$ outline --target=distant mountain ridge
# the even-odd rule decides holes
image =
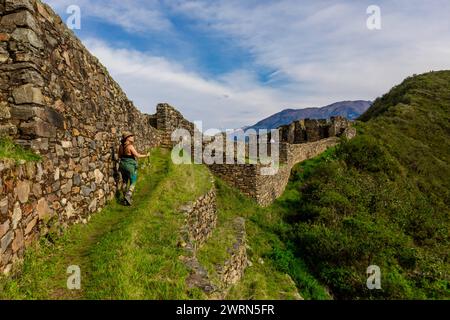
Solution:
[[[286,125],[298,120],[307,118],[314,119],[327,119],[334,116],[342,116],[350,120],[354,120],[368,110],[372,104],[372,101],[358,100],[356,101],[347,101],[337,102],[327,106],[319,108],[291,109],[286,109],[267,118],[260,121],[253,126],[245,127],[244,130],[251,129],[275,129],[283,125]]]

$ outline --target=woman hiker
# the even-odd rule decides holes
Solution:
[[[134,135],[130,132],[124,132],[122,136],[121,145],[119,149],[119,154],[120,162],[119,167],[124,185],[125,200],[127,205],[132,205],[132,200],[131,198],[134,191],[137,180],[137,174],[138,164],[137,159],[147,157],[151,154],[143,155],[137,152],[133,144],[134,142]]]

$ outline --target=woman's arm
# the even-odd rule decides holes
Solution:
[[[138,153],[134,147],[135,146],[130,146],[130,151],[134,157],[135,156],[137,158],[144,158],[149,156],[151,154],[149,153],[145,155]]]

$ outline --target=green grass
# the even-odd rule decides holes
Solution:
[[[41,157],[31,151],[26,149],[21,146],[14,143],[11,139],[4,137],[0,137],[0,159],[9,159],[14,160],[17,162],[23,161],[28,162],[36,162],[41,160]]]
[[[274,231],[269,226],[276,220],[281,219],[281,207],[273,206],[266,208],[262,208],[254,201],[245,197],[219,179],[217,183],[218,195],[218,209],[219,217],[218,226],[209,240],[199,251],[198,256],[199,261],[205,266],[214,279],[216,264],[222,265],[229,256],[227,251],[232,245],[236,239],[236,232],[233,227],[233,220],[239,216],[246,218],[247,253],[252,265],[247,268],[240,282],[231,287],[226,299],[248,300],[263,299],[275,300],[286,299],[299,299],[299,294],[306,299],[330,299],[325,289],[311,275],[303,262],[293,256],[289,256],[290,262],[295,268],[295,274],[281,265],[275,257],[274,252],[282,251],[288,254],[292,252],[283,243]]]
[[[358,135],[355,139],[343,142],[340,146],[321,157],[297,166],[285,193],[278,203],[286,209],[281,225],[276,232],[288,247],[296,248],[293,253],[305,263],[319,281],[329,287],[335,298],[342,299],[448,299],[450,292],[449,236],[450,222],[450,71],[430,73],[409,78],[386,95],[377,100],[357,125]],[[382,273],[382,290],[368,290],[365,285],[367,280],[366,269],[371,264],[379,265]]]
[[[181,299],[204,298],[203,293],[196,289],[191,290],[186,287],[185,280],[189,272],[179,258],[185,252],[177,246],[179,240],[179,231],[184,221],[183,215],[177,210],[181,205],[207,192],[211,186],[210,175],[204,166],[186,165],[175,166],[171,163],[169,153],[158,150],[152,152],[150,168],[141,170],[133,207],[123,207],[115,201],[93,217],[87,225],[76,225],[69,228],[66,233],[52,245],[44,239],[34,248],[28,249],[23,263],[14,276],[0,280],[0,299]],[[82,291],[70,291],[66,289],[66,270],[69,265],[80,265],[82,274]]]

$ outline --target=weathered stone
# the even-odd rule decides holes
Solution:
[[[6,214],[8,210],[8,197],[6,197],[0,200],[0,213],[2,214]]]
[[[1,237],[0,244],[0,253],[2,254],[6,251],[13,240],[14,236],[14,235],[13,231],[9,231],[2,239]]]
[[[21,124],[19,129],[22,135],[34,137],[52,138],[56,136],[56,127],[38,118],[35,118],[35,120],[31,122],[23,123]]]
[[[81,160],[82,171],[84,172],[88,172],[89,170],[89,165],[90,161],[89,157],[86,157]]]
[[[0,63],[4,63],[8,61],[10,56],[9,57],[9,53],[5,51],[1,51],[0,49]]]
[[[31,44],[34,47],[40,49],[44,47],[42,40],[37,36],[35,32],[29,29],[21,28],[17,28],[12,34],[11,36],[14,40],[22,42]]]
[[[64,151],[62,147],[63,146],[61,146],[57,144],[55,146],[55,150],[58,157],[63,157],[64,155]]]
[[[36,225],[38,220],[38,217],[36,217],[30,221],[26,227],[25,231],[25,235],[28,235],[33,229]]]
[[[29,197],[30,191],[30,182],[28,181],[19,181],[15,189],[15,193],[17,196],[20,202],[23,203],[27,202]]]
[[[67,193],[71,192],[72,186],[72,180],[68,180],[68,182],[61,187],[61,190],[64,195],[69,194]]]
[[[22,211],[19,203],[17,202],[14,207],[13,211],[12,220],[12,228],[15,229],[16,229],[19,223],[22,218]]]
[[[45,4],[42,3],[38,1],[36,3],[37,9],[40,15],[45,18],[45,19],[51,23],[55,22],[54,21],[54,17],[50,15],[46,8]]]
[[[72,218],[74,216],[75,212],[75,211],[71,202],[68,202],[65,209],[65,213],[68,219]]]
[[[61,141],[61,144],[64,149],[67,149],[72,147],[72,142],[70,141]]]
[[[32,12],[34,12],[34,9],[31,1],[29,0],[5,0],[5,11],[8,12],[14,11],[20,9],[26,9]]]
[[[42,93],[40,89],[35,87],[34,88],[32,84],[26,84],[22,86],[14,89],[12,93],[14,100],[16,104],[35,104],[44,105],[44,99]]]
[[[23,231],[20,229],[18,229],[17,231],[16,229],[14,241],[12,243],[12,249],[14,253],[15,253],[24,247],[24,242]]]
[[[88,187],[82,186],[81,189],[83,195],[87,197],[88,196],[92,193],[92,190]]]
[[[65,177],[69,179],[72,179],[74,175],[74,172],[72,171],[68,171],[65,173]]]
[[[8,219],[7,221],[6,221],[2,224],[0,224],[0,238],[1,238],[8,232],[10,227],[10,223]]]
[[[81,182],[81,178],[79,174],[75,174],[73,178],[73,184],[76,186],[80,186]]]
[[[14,13],[4,16],[1,20],[1,24],[2,26],[6,26],[11,25],[19,27],[26,27],[31,29],[35,31],[38,29],[37,26],[36,21],[32,14],[30,12],[26,11],[22,11]]]
[[[56,168],[54,175],[54,180],[57,181],[60,179],[60,169],[58,168]]]
[[[9,119],[11,118],[11,115],[9,106],[7,102],[5,101],[1,101],[0,104],[0,120]]]
[[[49,206],[47,201],[45,198],[41,198],[38,202],[36,209],[38,216],[40,220],[43,220],[52,215],[52,211]]]
[[[39,72],[33,68],[28,68],[20,70],[19,70],[11,74],[11,80],[13,83],[26,84],[32,84],[37,87],[41,87],[45,86],[45,84],[44,80]]]
[[[13,136],[17,134],[18,130],[16,126],[11,124],[8,124],[4,125],[0,125],[0,136]]]
[[[9,41],[10,37],[10,35],[6,33],[0,33],[0,42],[5,42]]]
[[[97,199],[94,199],[90,204],[88,208],[89,211],[92,212],[96,211],[97,207]]]
[[[95,169],[94,171],[95,181],[96,184],[100,184],[103,180],[104,179],[104,175],[102,173],[99,169]]]

